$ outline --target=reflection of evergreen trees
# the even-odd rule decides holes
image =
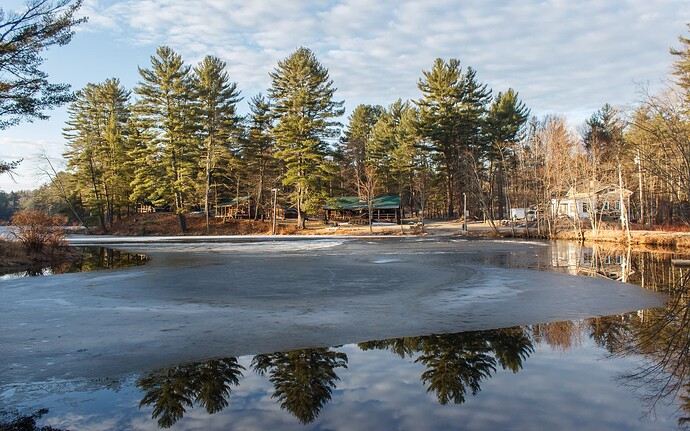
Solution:
[[[136,254],[100,247],[78,247],[80,254],[79,258],[63,262],[48,266],[42,266],[30,267],[17,275],[23,276],[39,276],[55,274],[61,274],[99,270],[122,268],[144,265],[147,261],[148,257],[142,254]]]
[[[40,409],[30,414],[21,414],[17,411],[0,411],[0,431],[66,431],[50,426],[44,426],[40,427],[37,425],[37,421],[50,411],[47,409]]]
[[[492,377],[498,366],[516,372],[522,368],[523,363],[533,351],[533,345],[528,333],[522,327],[506,328],[506,329],[413,337],[374,341],[358,344],[362,350],[381,349],[389,350],[402,357],[416,357],[415,362],[424,364],[426,369],[421,376],[421,380],[427,387],[427,391],[434,391],[441,405],[451,402],[458,404],[464,403],[468,390],[475,396],[480,390],[481,381]]]
[[[445,404],[451,401],[457,404],[464,403],[468,387],[471,391],[472,395],[476,395],[480,389],[481,379],[490,378],[495,370],[496,359],[490,355],[491,348],[477,332],[441,336],[432,336],[427,338],[423,344],[421,353],[415,362],[421,362],[427,367],[421,376],[421,380],[428,385],[427,391],[434,391],[440,403]]]
[[[209,414],[217,413],[229,404],[227,399],[231,392],[232,386],[237,386],[244,367],[237,363],[236,358],[224,358],[195,363],[185,364],[165,370],[158,371],[140,379],[136,384],[145,394],[139,406],[153,406],[152,418],[157,419],[160,427],[167,428],[176,423],[195,402],[206,409]]]
[[[53,273],[79,272],[95,270],[122,268],[143,265],[148,259],[144,254],[135,254],[103,247],[80,247],[81,259],[71,262],[60,267],[53,268]]]
[[[566,350],[581,344],[586,337],[613,355],[642,355],[647,363],[621,377],[621,382],[635,388],[652,404],[667,396],[676,397],[686,415],[678,421],[680,425],[690,425],[690,308],[686,291],[690,278],[688,271],[683,274],[654,276],[664,279],[674,279],[675,283],[670,289],[670,307],[577,321],[555,322],[494,330],[369,341],[358,345],[363,350],[387,350],[402,358],[409,358],[426,367],[419,378],[429,393],[433,392],[441,404],[464,403],[468,394],[476,395],[485,381],[493,377],[499,368],[517,373],[521,369],[537,343],[544,343],[557,350]],[[169,427],[182,417],[188,408],[201,405],[211,414],[226,408],[233,387],[238,385],[243,369],[233,357],[183,365],[154,373],[139,380],[138,385],[145,393],[140,405],[153,407],[152,417],[156,419],[161,427]],[[306,424],[314,421],[331,398],[338,379],[337,368],[347,368],[347,355],[333,349],[322,348],[297,350],[255,356],[252,361],[253,370],[267,377],[274,387],[273,396],[284,409]]]
[[[284,353],[280,352],[264,355],[256,355],[252,362],[255,371],[261,374],[268,373],[275,389],[273,397],[278,399],[282,407],[294,415],[304,424],[314,421],[323,407],[331,398],[332,390],[336,387],[335,382],[340,379],[335,372],[336,368],[347,367],[347,356],[343,353],[323,348],[317,349],[302,349]]]

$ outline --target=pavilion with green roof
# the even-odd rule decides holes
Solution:
[[[355,224],[365,224],[369,222],[368,209],[368,204],[366,200],[355,196],[343,196],[334,198],[328,200],[323,208],[325,212],[325,222],[336,221],[347,222]],[[378,222],[391,222],[400,223],[401,207],[401,201],[399,196],[386,195],[384,196],[377,196],[372,199],[372,220]]]

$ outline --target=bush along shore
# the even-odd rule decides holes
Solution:
[[[0,238],[0,275],[17,272],[77,259],[80,255],[76,250],[68,245],[65,239],[65,231],[62,227],[65,223],[65,218],[61,216],[51,216],[39,211],[22,211],[15,214],[12,218],[12,223],[15,227],[7,238]]]

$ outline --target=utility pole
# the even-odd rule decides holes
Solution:
[[[463,231],[466,235],[467,231],[467,212],[466,207],[467,209],[467,203],[466,194],[467,193],[463,192]]]
[[[618,168],[619,189],[620,207],[620,217],[622,228],[624,228],[627,236],[627,242],[629,246],[631,242],[631,236],[629,228],[627,209],[624,201],[622,180],[621,165],[619,161]]]
[[[644,227],[646,227],[644,212],[644,204],[643,189],[643,185],[642,168],[639,147],[637,150],[637,155],[634,162],[638,165],[638,177],[639,189],[640,211],[640,219]]]
[[[272,227],[272,235],[276,235],[276,226],[277,206],[277,189],[272,187],[271,191],[273,194],[273,206]]]

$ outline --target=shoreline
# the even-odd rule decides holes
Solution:
[[[468,222],[468,232],[462,232],[462,223],[457,221],[441,220],[430,220],[425,225],[423,230],[415,225],[375,224],[370,234],[368,225],[352,226],[348,225],[330,226],[311,221],[305,231],[298,231],[290,228],[290,224],[283,222],[277,235],[270,235],[270,224],[263,222],[250,222],[252,229],[232,229],[233,233],[222,233],[215,231],[208,235],[195,231],[184,234],[159,232],[141,235],[130,232],[116,232],[112,234],[72,235],[67,236],[68,247],[56,253],[33,255],[23,252],[21,245],[7,238],[0,240],[5,252],[0,254],[0,275],[12,273],[61,264],[79,259],[82,255],[72,247],[85,245],[104,246],[120,243],[146,242],[147,238],[163,242],[184,242],[203,241],[218,242],[230,239],[237,240],[292,240],[312,238],[354,238],[392,236],[403,237],[420,237],[501,238],[510,238],[539,241],[544,239],[537,236],[536,229],[512,228],[498,225],[498,236],[487,223],[477,222]],[[680,250],[690,249],[690,232],[681,232],[630,230],[630,246]],[[628,246],[626,231],[615,229],[601,230],[597,232],[569,230],[560,231],[553,240],[560,240],[582,242],[586,244],[610,244],[624,247]],[[260,227],[269,227],[267,232]]]

